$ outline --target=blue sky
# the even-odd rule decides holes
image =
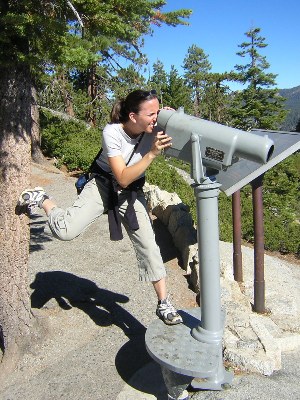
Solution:
[[[192,9],[193,13],[189,20],[191,26],[166,27],[154,28],[154,35],[145,37],[144,51],[148,57],[150,70],[153,64],[159,59],[164,65],[165,69],[168,73],[172,64],[178,70],[179,74],[183,75],[182,64],[189,47],[194,44],[203,49],[212,65],[212,72],[223,72],[232,70],[236,64],[246,64],[246,59],[235,54],[241,49],[237,46],[248,39],[244,34],[255,26],[261,29],[260,36],[264,37],[267,47],[260,50],[260,54],[265,56],[270,65],[268,72],[277,74],[276,83],[278,88],[283,89],[295,87],[300,85],[300,31],[299,27],[300,5],[300,0],[234,0],[230,1],[218,0],[169,0],[164,10],[168,11],[183,8]]]

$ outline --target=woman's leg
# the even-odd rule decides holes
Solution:
[[[61,240],[71,240],[79,235],[104,212],[104,204],[106,204],[107,198],[107,191],[105,186],[94,179],[93,179],[85,185],[85,187],[71,207],[69,207],[64,210],[57,207],[51,208],[51,209],[48,215],[48,220],[49,226],[54,236]],[[46,202],[45,207],[50,206]]]
[[[107,194],[108,190],[102,181],[93,179],[85,185],[83,190],[71,207],[66,208],[65,210],[57,206],[55,202],[47,196],[42,188],[28,189],[22,193],[19,203],[22,205],[22,198],[24,203],[30,209],[32,203],[39,207],[44,209],[48,217],[49,226],[54,236],[61,240],[71,240],[76,237],[81,233],[98,217],[103,213],[107,203]],[[36,201],[36,197],[40,197],[39,201]]]
[[[139,270],[139,279],[142,281],[153,282],[157,282],[166,277],[166,272],[159,248],[156,241],[150,218],[145,206],[144,194],[139,195],[134,204],[134,208],[139,226],[139,229],[135,230],[130,229],[124,216],[128,205],[127,200],[128,196],[128,192],[120,194],[119,198],[120,202],[119,209],[123,224],[132,242],[136,254]],[[164,280],[161,285],[157,284],[158,291],[161,292]]]
[[[56,203],[51,199],[45,199],[41,205],[41,208],[43,208],[47,216],[49,216],[50,213],[53,208],[57,207]]]
[[[162,300],[166,299],[167,297],[166,282],[166,278],[163,278],[157,281],[153,281],[152,283],[158,299],[159,301]]]
[[[167,296],[166,279],[166,272],[161,255],[160,250],[156,242],[155,237],[150,218],[145,205],[145,200],[143,195],[140,195],[134,204],[134,207],[139,225],[139,229],[133,231],[129,228],[124,216],[127,206],[126,200],[119,208],[123,223],[132,242],[137,258],[139,269],[139,276],[141,281],[151,281],[158,299],[158,303],[156,313],[166,324],[177,324],[182,322],[182,319],[173,306]]]

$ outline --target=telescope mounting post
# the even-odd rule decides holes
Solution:
[[[201,145],[199,135],[191,134],[192,158],[192,172],[191,176],[196,183],[193,185],[196,198],[197,214],[197,228],[198,250],[200,293],[201,322],[190,331],[193,338],[201,342],[215,345],[218,350],[219,360],[218,367],[213,376],[207,377],[206,381],[200,382],[192,381],[191,386],[196,389],[210,389],[215,390],[222,389],[222,384],[230,384],[233,378],[232,374],[226,371],[223,365],[222,346],[222,340],[224,325],[224,313],[221,308],[220,269],[219,246],[218,198],[221,184],[206,177],[203,171],[201,152]]]

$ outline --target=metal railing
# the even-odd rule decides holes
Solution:
[[[260,313],[266,313],[265,302],[265,290],[264,267],[264,233],[263,210],[263,198],[262,194],[263,176],[262,174],[251,182],[252,190],[253,217],[254,233],[254,298],[253,311]],[[241,223],[241,207],[240,192],[239,190],[232,194],[232,208],[233,230],[233,272],[235,281],[239,282],[243,282],[242,258],[241,241],[242,234]]]

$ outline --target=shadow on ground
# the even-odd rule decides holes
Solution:
[[[52,234],[49,234],[45,233],[46,219],[41,217],[40,215],[34,215],[30,216],[30,245],[29,252],[32,253],[36,251],[39,251],[44,250],[44,243],[54,240]]]
[[[78,308],[84,312],[98,325],[104,327],[114,324],[123,330],[124,333],[130,340],[119,350],[115,360],[116,368],[123,381],[127,383],[135,373],[146,364],[152,360],[146,351],[145,342],[145,336],[146,328],[142,324],[120,305],[128,302],[129,298],[124,295],[100,288],[93,282],[87,279],[79,277],[73,274],[60,271],[37,272],[35,279],[30,286],[33,291],[31,297],[31,307],[41,309],[50,301],[54,299],[62,309],[69,310],[74,307]]]
[[[41,272],[37,273],[35,279],[30,286],[33,291],[31,298],[31,304],[32,308],[41,308],[47,304],[51,299],[55,299],[60,307],[65,310],[75,307],[83,311],[99,326],[108,326],[113,324],[121,328],[127,336],[144,333],[146,328],[128,312],[117,303],[126,303],[130,300],[127,296],[104,289],[100,288],[93,282],[85,278],[79,277],[73,274],[61,271],[51,271],[49,272]]]

